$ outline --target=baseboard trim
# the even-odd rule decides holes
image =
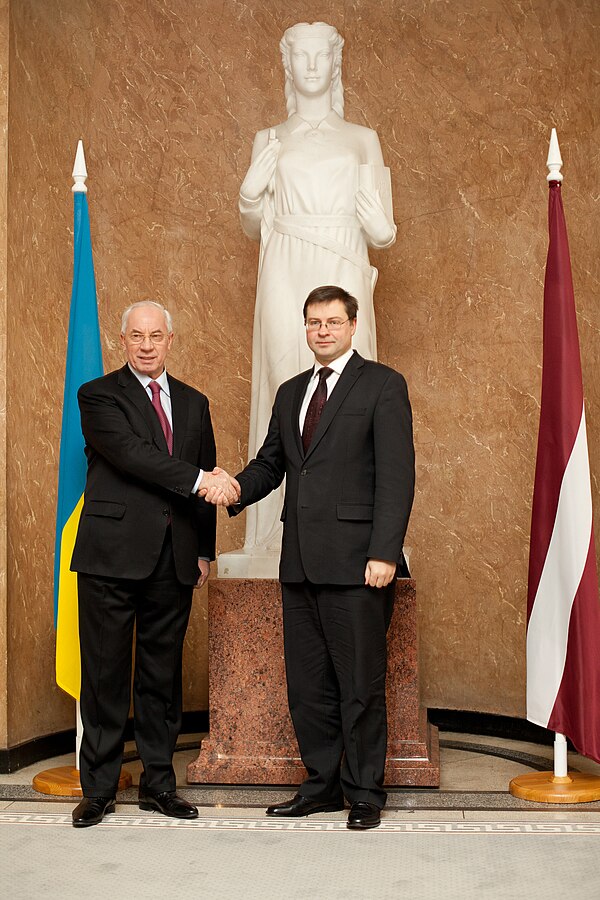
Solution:
[[[533,724],[524,719],[478,712],[432,708],[428,710],[429,721],[443,732],[452,732],[491,736],[543,745],[551,745],[554,739],[553,732]],[[15,747],[0,750],[0,774],[9,774],[40,761],[73,752],[75,744],[75,729],[70,729],[58,733],[33,739]],[[209,715],[207,710],[184,712],[181,736],[209,731]],[[124,740],[129,741],[133,740],[133,722],[129,719]]]
[[[74,728],[33,739],[17,746],[5,749],[0,749],[0,774],[10,774],[16,772],[25,767],[50,758],[74,752],[76,734]],[[208,710],[184,712],[183,717],[182,735],[209,731],[209,721]],[[133,740],[133,723],[130,718],[126,727],[125,740],[129,741]]]
[[[429,708],[428,713],[428,718],[430,722],[444,732],[452,732],[491,736],[512,740],[522,741],[542,745],[551,745],[554,740],[554,733],[522,718],[469,711]]]

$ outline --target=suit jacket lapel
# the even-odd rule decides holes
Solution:
[[[189,407],[188,395],[182,383],[172,377],[168,377],[171,398],[173,441],[173,456],[179,457],[187,430]]]
[[[146,391],[136,377],[130,370],[127,364],[120,371],[118,379],[118,383],[125,392],[129,400],[135,405],[142,415],[149,429],[153,441],[159,449],[164,450],[167,448],[166,441],[158,418]]]
[[[349,360],[331,394],[328,398],[315,431],[311,445],[306,455],[306,459],[312,454],[329,427],[348,393],[354,387],[362,373],[364,365],[364,359],[355,351],[353,355]]]
[[[291,426],[300,456],[303,457],[304,453],[299,423],[300,408],[308,386],[309,382],[314,370],[314,368],[298,375],[291,411]]]

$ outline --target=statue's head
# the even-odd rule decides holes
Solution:
[[[280,43],[280,47],[285,73],[285,92],[288,116],[296,112],[297,105],[296,92],[311,95],[322,93],[324,90],[331,91],[331,105],[335,112],[343,118],[344,112],[344,101],[341,77],[342,51],[344,40],[334,27],[321,22],[309,23],[299,23],[286,30]]]

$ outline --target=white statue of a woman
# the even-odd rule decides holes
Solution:
[[[280,45],[283,59],[288,117],[285,122],[258,132],[253,145],[251,164],[241,187],[239,202],[243,230],[249,237],[261,241],[253,340],[249,457],[254,458],[266,435],[273,402],[278,385],[313,364],[306,342],[301,308],[309,292],[318,285],[340,285],[359,300],[359,314],[354,346],[365,358],[377,358],[373,295],[378,270],[370,265],[367,247],[384,248],[393,244],[397,232],[392,218],[389,170],[385,169],[378,136],[373,130],[345,121],[341,71],[343,39],[334,27],[320,23],[298,24],[286,30]],[[274,493],[257,505],[248,508],[245,553],[278,552],[281,538],[281,492]]]

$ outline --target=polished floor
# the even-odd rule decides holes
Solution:
[[[196,755],[197,738],[185,737],[175,759],[181,792],[200,807],[199,820],[183,822],[138,810],[135,787],[120,794],[116,812],[92,829],[72,829],[70,815],[74,802],[42,796],[31,789],[31,778],[44,768],[72,764],[72,756],[49,760],[0,779],[0,885],[5,898],[119,898],[249,898],[307,900],[414,898],[418,900],[453,900],[457,898],[545,898],[558,892],[569,900],[599,900],[600,874],[597,858],[600,845],[600,802],[562,805],[531,804],[512,797],[507,789],[511,777],[551,767],[551,748],[473,735],[442,733],[441,738],[441,789],[391,790],[381,828],[362,834],[345,829],[345,813],[331,813],[283,823],[264,816],[265,805],[293,792],[286,788],[185,785],[185,767]],[[572,754],[569,767],[600,776],[600,766]],[[136,759],[126,762],[136,785],[141,765]]]

